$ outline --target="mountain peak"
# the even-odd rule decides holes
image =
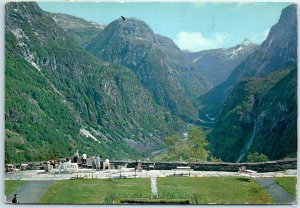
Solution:
[[[116,35],[123,38],[134,38],[138,40],[145,40],[157,42],[157,40],[154,33],[150,27],[143,21],[136,18],[130,17],[132,18],[127,18],[124,20],[121,18],[118,19],[109,24],[106,31],[110,34]]]
[[[291,17],[295,17],[297,12],[297,5],[295,4],[291,4],[293,5],[288,6],[283,9],[282,10],[281,15],[279,21],[281,20],[285,20],[286,18],[290,19]]]
[[[7,12],[10,13],[12,12],[13,13],[16,15],[26,15],[26,18],[28,18],[32,16],[42,15],[42,13],[43,11],[39,8],[37,3],[35,2],[10,2],[5,5],[6,9]]]

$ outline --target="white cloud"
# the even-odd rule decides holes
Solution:
[[[230,36],[228,35],[222,34],[220,33],[214,34],[212,38],[208,38],[203,36],[204,35],[200,32],[189,32],[181,31],[174,40],[174,41],[178,46],[181,50],[199,51],[208,49],[221,48],[223,43],[227,42]]]
[[[261,43],[266,39],[269,33],[270,29],[266,29],[266,30],[260,33],[253,33],[249,39],[253,42],[256,43],[260,44]]]

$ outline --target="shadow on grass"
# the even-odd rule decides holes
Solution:
[[[235,179],[243,182],[251,182],[249,178],[237,178]]]

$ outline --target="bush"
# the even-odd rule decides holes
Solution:
[[[267,161],[269,160],[267,156],[261,153],[255,152],[254,153],[250,153],[247,157],[247,162],[260,162]]]

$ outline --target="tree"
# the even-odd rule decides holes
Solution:
[[[260,154],[257,152],[253,152],[255,153],[250,153],[247,157],[247,162],[260,162],[267,161],[269,160],[267,156],[261,153]]]
[[[189,135],[187,139],[184,139],[178,135],[174,135],[166,138],[166,143],[170,146],[164,159],[168,161],[179,161],[194,162],[207,161],[209,156],[209,152],[207,149],[208,143],[206,139],[206,134],[201,128],[194,126],[192,126],[188,128],[188,135]]]
[[[192,126],[188,128],[188,145],[190,150],[189,153],[189,159],[191,162],[206,161],[207,161],[209,155],[209,151],[207,149],[208,143],[206,139],[206,134],[201,128],[194,126]]]

